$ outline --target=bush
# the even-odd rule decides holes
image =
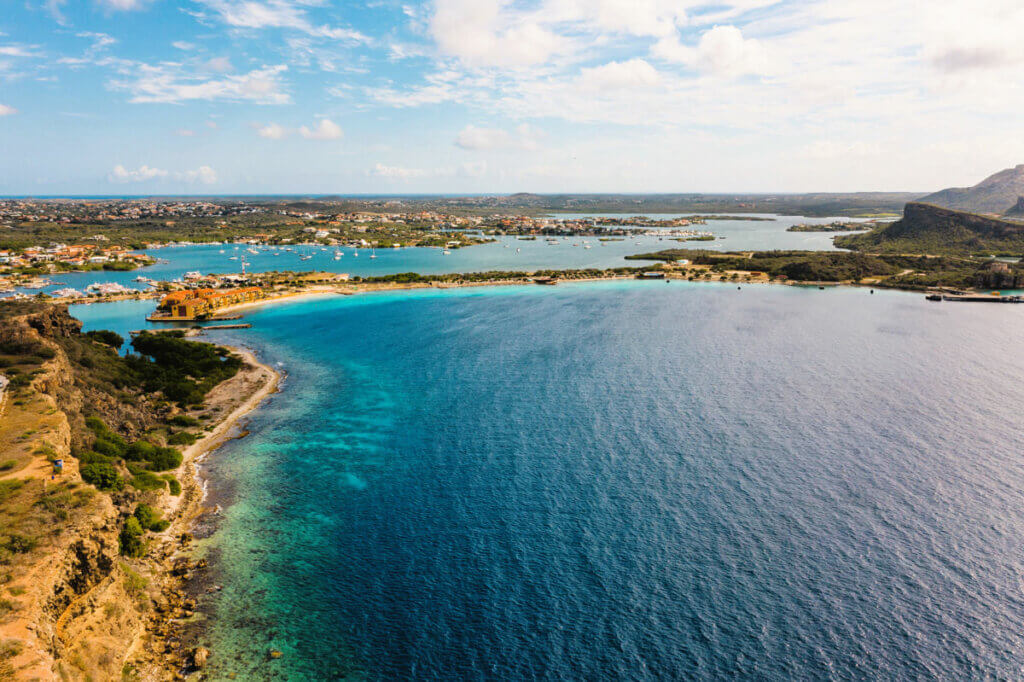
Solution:
[[[120,490],[123,486],[123,482],[118,474],[117,470],[109,463],[96,462],[88,464],[82,467],[80,471],[82,477],[84,481],[93,485],[100,490]]]
[[[130,515],[125,522],[119,536],[120,551],[123,555],[131,557],[141,557],[145,552],[145,544],[143,540],[143,529],[140,523],[136,517]]]
[[[111,464],[114,463],[115,459],[109,456],[98,453],[94,451],[83,451],[76,456],[80,464],[84,465],[88,464],[101,463]]]
[[[108,330],[89,331],[84,335],[92,340],[112,347],[115,349],[120,349],[124,343],[124,338],[115,332]]]
[[[195,443],[197,439],[195,435],[186,431],[180,431],[169,437],[167,443],[173,445],[180,445],[184,444],[189,445]]]
[[[104,436],[96,439],[93,444],[92,448],[94,451],[112,458],[119,458],[124,457],[127,445],[123,439],[115,439]]]
[[[172,475],[167,474],[162,477],[167,481],[169,487],[169,491],[171,495],[176,496],[180,495],[182,490],[180,482]]]
[[[176,415],[168,420],[169,423],[176,426],[189,427],[197,426],[201,423],[197,418],[187,415]]]
[[[135,509],[134,516],[138,521],[142,528],[149,530],[155,530],[155,527],[163,523],[161,520],[161,513],[149,505],[141,503]],[[166,528],[165,524],[161,529]]]
[[[0,471],[9,471],[15,468],[17,464],[17,460],[13,459],[8,459],[0,463]]]
[[[38,541],[34,538],[15,533],[12,533],[7,536],[4,546],[7,550],[13,553],[25,553],[29,552],[37,546]]]
[[[151,466],[154,471],[165,471],[177,469],[181,465],[183,458],[181,453],[174,448],[166,447],[155,448],[154,454],[148,460]]]
[[[134,474],[131,480],[131,485],[139,490],[145,491],[163,489],[165,486],[165,480],[151,472],[142,470]]]

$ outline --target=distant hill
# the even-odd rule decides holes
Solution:
[[[1024,195],[1018,198],[1018,202],[1005,213],[1005,217],[1010,218],[1019,219],[1024,218]]]
[[[1016,203],[1020,197],[1024,195],[1024,163],[1015,167],[998,172],[972,187],[966,188],[950,188],[925,196],[917,201],[962,211],[1001,215]]]
[[[837,247],[877,253],[931,254],[1003,253],[1024,254],[1024,223],[992,218],[918,202],[906,204],[903,219],[863,234],[837,237],[835,243]]]

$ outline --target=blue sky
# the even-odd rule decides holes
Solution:
[[[827,0],[815,2],[652,0],[452,0],[348,2],[317,0],[0,0],[0,194],[139,194],[503,192],[670,192],[924,190],[973,183],[995,170],[1024,162],[1019,112],[1024,104],[1024,10],[1016,0],[944,0],[926,8],[908,0]]]

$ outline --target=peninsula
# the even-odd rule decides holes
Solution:
[[[178,590],[182,575],[203,569],[189,558],[190,524],[201,510],[202,496],[193,465],[197,458],[224,439],[234,423],[274,389],[278,375],[246,353],[185,340],[177,334],[144,335],[135,339],[135,355],[121,356],[117,351],[124,341],[113,332],[81,332],[81,325],[60,305],[0,302],[0,361],[10,382],[0,401],[0,567],[8,596],[2,600],[0,679],[169,679],[181,671],[202,666],[208,653],[184,646],[178,626],[196,607]]]

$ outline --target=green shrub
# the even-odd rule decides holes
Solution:
[[[177,469],[181,465],[183,458],[181,453],[174,448],[166,447],[160,447],[155,449],[153,455],[149,457],[148,461],[154,471],[167,471]]]
[[[187,415],[177,415],[167,420],[170,424],[178,426],[187,427],[197,426],[201,423],[197,418]]]
[[[169,487],[169,491],[171,495],[176,496],[180,495],[182,489],[180,483],[174,476],[166,473],[163,477],[167,482]]]
[[[6,538],[3,544],[6,549],[13,553],[25,553],[29,552],[36,547],[38,543],[38,539],[16,533],[10,533]]]
[[[93,340],[119,350],[124,343],[124,339],[118,333],[108,330],[97,330],[88,332],[84,335]]]
[[[133,557],[141,557],[145,552],[145,544],[143,538],[143,529],[140,523],[136,517],[130,515],[125,522],[120,533],[119,538],[120,550],[123,555]]]
[[[162,478],[151,472],[144,470],[134,474],[131,480],[131,485],[139,490],[145,491],[162,489],[166,486],[166,482]]]
[[[153,530],[155,526],[161,523],[161,513],[149,505],[141,503],[135,508],[134,516],[139,522],[144,529]]]
[[[115,460],[114,458],[92,451],[83,451],[77,455],[77,458],[82,465],[98,463],[103,463],[112,464]]]
[[[106,435],[96,439],[93,444],[92,448],[94,451],[112,458],[120,458],[124,457],[127,445],[123,439],[119,439],[111,438]],[[108,434],[112,436],[115,434]]]
[[[197,439],[195,435],[186,431],[181,431],[174,434],[168,438],[167,443],[173,445],[180,445],[184,444],[189,445],[195,443]]]
[[[117,470],[109,463],[96,462],[85,465],[79,470],[84,481],[93,485],[100,490],[120,490],[123,486],[123,482],[118,474]]]
[[[15,468],[17,464],[17,460],[13,459],[8,459],[0,463],[0,471],[9,471]]]

